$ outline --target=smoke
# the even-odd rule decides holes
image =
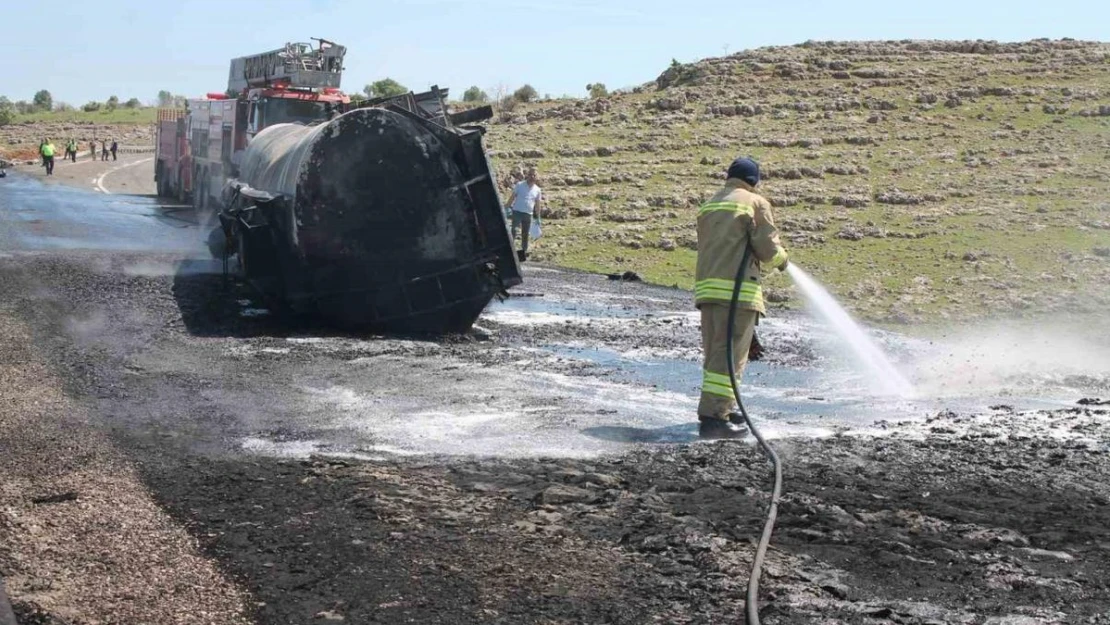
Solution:
[[[1110,320],[1100,317],[1067,320],[1060,318],[1046,317],[1038,320],[998,321],[961,328],[947,333],[912,362],[914,382],[920,392],[933,396],[1004,394],[1040,396],[1068,393],[1096,393],[1110,391]]]
[[[155,260],[141,260],[122,267],[122,271],[125,275],[151,277],[183,275],[221,274],[223,270],[222,261],[218,259],[198,259],[179,262],[174,262]]]
[[[107,316],[102,310],[93,310],[80,315],[74,315],[67,317],[64,321],[65,332],[78,344],[83,345],[95,344],[101,341],[103,336],[109,332],[109,321]]]

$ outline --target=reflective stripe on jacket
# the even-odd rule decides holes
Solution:
[[[695,280],[695,306],[707,303],[730,304],[737,271],[750,237],[752,248],[751,260],[740,289],[738,308],[766,313],[761,284],[763,273],[781,266],[787,259],[787,254],[780,242],[769,201],[753,192],[751,185],[731,178],[713,197],[699,207],[697,219],[698,251]]]

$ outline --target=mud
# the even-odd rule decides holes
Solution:
[[[490,307],[473,334],[444,339],[343,335],[286,318],[239,284],[225,284],[219,264],[184,251],[99,249],[104,238],[143,240],[178,229],[150,217],[113,215],[109,197],[80,198],[87,215],[103,215],[63,250],[28,236],[27,207],[0,191],[5,251],[0,257],[0,314],[27,328],[9,340],[45,368],[43,380],[69,403],[46,425],[58,442],[46,459],[61,466],[83,451],[72,442],[81,430],[104,436],[152,498],[233,586],[255,622],[454,623],[721,623],[741,620],[747,573],[767,502],[770,468],[752,443],[698,443],[693,416],[698,380],[697,320],[687,293],[531,265],[514,297]],[[1079,376],[1067,368],[1004,372],[974,393],[930,394],[909,402],[876,398],[805,314],[773,314],[759,328],[769,359],[753,364],[745,381],[751,408],[785,460],[785,493],[761,588],[764,623],[1109,623],[1110,410],[1098,400],[1109,396],[1106,374],[1093,359]],[[55,575],[41,550],[15,558],[12,544],[48,546],[25,526],[4,525],[0,569],[20,618],[33,623],[127,622],[124,599],[42,591],[31,580]],[[45,491],[0,475],[3,510],[41,509],[79,526],[87,495],[35,505]],[[878,333],[881,342],[918,378],[957,352],[941,340]],[[58,203],[35,218],[71,228]],[[73,546],[91,546],[94,535],[76,529]]]

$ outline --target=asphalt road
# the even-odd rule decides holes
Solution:
[[[153,155],[148,153],[118,154],[116,160],[112,160],[110,155],[107,161],[79,157],[76,162],[56,160],[53,174],[46,177],[45,168],[39,165],[20,165],[12,171],[39,179],[46,183],[57,184],[109,194],[123,194],[155,198],[156,188],[153,178]]]

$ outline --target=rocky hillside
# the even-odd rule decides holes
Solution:
[[[87,153],[89,143],[94,140],[98,143],[103,140],[110,142],[115,139],[121,146],[133,147],[152,146],[154,142],[154,126],[150,123],[102,123],[86,121],[28,121],[0,127],[0,157],[10,159],[35,158],[40,141],[44,138],[51,139],[59,150],[64,151],[64,144],[71,138],[76,139],[82,154]]]
[[[858,313],[874,321],[905,323],[1004,312],[1106,306],[1110,271],[1110,44],[1039,40],[1021,43],[922,41],[874,42],[810,42],[790,47],[763,48],[666,68],[652,83],[601,100],[536,102],[504,112],[489,125],[489,142],[503,186],[517,167],[537,164],[552,208],[533,258],[594,270],[634,270],[653,282],[690,287],[695,257],[694,208],[718,185],[729,162],[738,155],[753,155],[765,167],[764,193],[770,197],[794,260],[826,283]],[[796,303],[787,277],[775,276],[775,300]]]

